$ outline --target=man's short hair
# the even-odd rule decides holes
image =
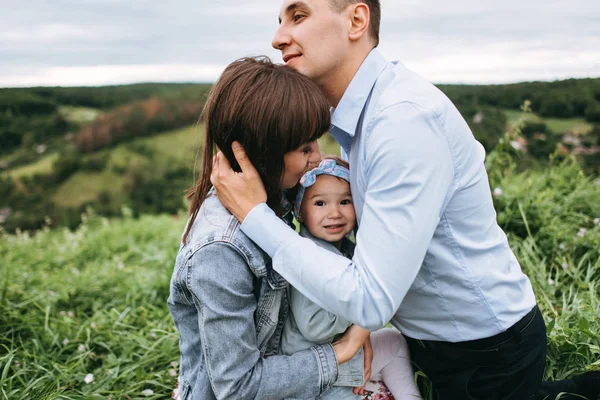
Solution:
[[[362,3],[366,4],[369,8],[370,12],[369,33],[372,38],[374,42],[374,47],[377,47],[379,43],[379,35],[381,15],[381,8],[379,0],[329,0],[331,4],[335,11],[340,12],[350,5],[358,3]]]

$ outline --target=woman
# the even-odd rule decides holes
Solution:
[[[351,327],[340,342],[318,345],[289,356],[277,355],[283,324],[288,312],[287,293],[288,283],[272,269],[270,258],[240,231],[238,222],[221,204],[211,188],[210,179],[213,155],[219,148],[235,169],[240,170],[231,150],[232,141],[237,141],[244,146],[250,160],[256,167],[265,185],[269,205],[282,217],[288,215],[291,208],[284,199],[283,190],[293,188],[310,165],[321,160],[316,139],[329,129],[330,117],[327,101],[312,81],[288,67],[273,64],[267,59],[240,59],[229,65],[211,91],[202,116],[206,129],[202,176],[189,192],[190,216],[175,263],[168,303],[180,336],[180,399],[254,399],[313,398],[320,395],[333,385],[338,376],[337,364],[346,362],[360,349],[369,334],[360,327]],[[338,398],[354,398],[351,389],[345,387],[343,396]]]

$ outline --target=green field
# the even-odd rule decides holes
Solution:
[[[51,172],[53,163],[59,158],[59,153],[52,153],[45,156],[37,161],[33,163],[11,169],[6,172],[7,175],[14,179],[31,176],[37,174],[48,174]]]
[[[109,220],[88,214],[76,231],[43,229],[33,236],[26,234],[0,236],[0,376],[0,399],[87,399],[96,397],[118,399],[164,399],[170,395],[178,372],[178,338],[166,304],[169,291],[169,280],[180,236],[186,220],[185,216],[147,216]],[[529,275],[548,328],[549,345],[546,379],[561,379],[578,372],[600,368],[600,186],[582,174],[578,166],[570,160],[553,164],[544,171],[516,173],[510,169],[498,169],[495,163],[500,159],[490,156],[490,175],[500,225],[507,231],[511,245],[525,272]]]
[[[93,121],[100,115],[101,111],[97,109],[93,108],[77,106],[60,106],[59,111],[60,115],[66,120],[78,124],[85,124]]]
[[[592,129],[592,125],[583,118],[566,118],[562,119],[556,118],[543,118],[531,113],[530,120],[536,121],[545,122],[554,133],[565,133],[569,131],[576,134],[584,134],[589,133]],[[509,127],[515,124],[519,119],[522,113],[520,110],[503,110],[508,120]]]
[[[133,166],[143,168],[150,165],[163,164],[180,164],[191,169],[198,154],[198,148],[203,142],[203,130],[202,125],[195,125],[184,128],[145,138],[140,138],[127,143],[121,144],[111,149],[101,150],[95,154],[108,154],[109,158],[105,171],[100,172],[84,171],[78,172],[59,185],[52,197],[56,204],[60,206],[75,207],[93,200],[97,198],[100,192],[107,191],[113,196],[114,201],[118,201],[122,197],[122,185],[125,178],[114,170],[125,170]],[[52,165],[59,157],[58,153],[52,153],[31,164],[8,170],[7,174],[14,179],[40,174],[50,174],[52,170]],[[327,135],[319,140],[321,151],[327,154],[339,154],[339,147],[331,137]],[[141,148],[148,148],[152,152],[151,156],[145,155],[135,150]]]
[[[75,207],[93,200],[97,198],[98,194],[103,191],[109,192],[114,197],[119,197],[122,192],[123,177],[109,171],[101,172],[78,172],[71,176],[60,186],[53,196],[53,200],[58,206],[67,207]]]

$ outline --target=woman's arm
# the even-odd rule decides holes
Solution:
[[[260,355],[256,338],[256,330],[254,316],[257,304],[253,285],[253,275],[247,265],[246,260],[237,249],[227,243],[220,242],[208,245],[197,251],[192,257],[187,284],[194,296],[194,301],[198,310],[200,332],[207,371],[213,391],[218,399],[232,398],[241,399],[278,399],[286,397],[299,398],[316,397],[325,389],[332,385],[337,377],[337,362],[333,348],[330,344],[317,346],[290,356],[274,356],[263,359]]]

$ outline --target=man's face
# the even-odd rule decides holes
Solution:
[[[288,65],[320,84],[324,83],[333,76],[349,50],[348,28],[350,23],[345,12],[338,13],[333,10],[328,0],[284,0],[280,13],[280,23],[272,42],[272,47],[281,50],[283,61]]]

